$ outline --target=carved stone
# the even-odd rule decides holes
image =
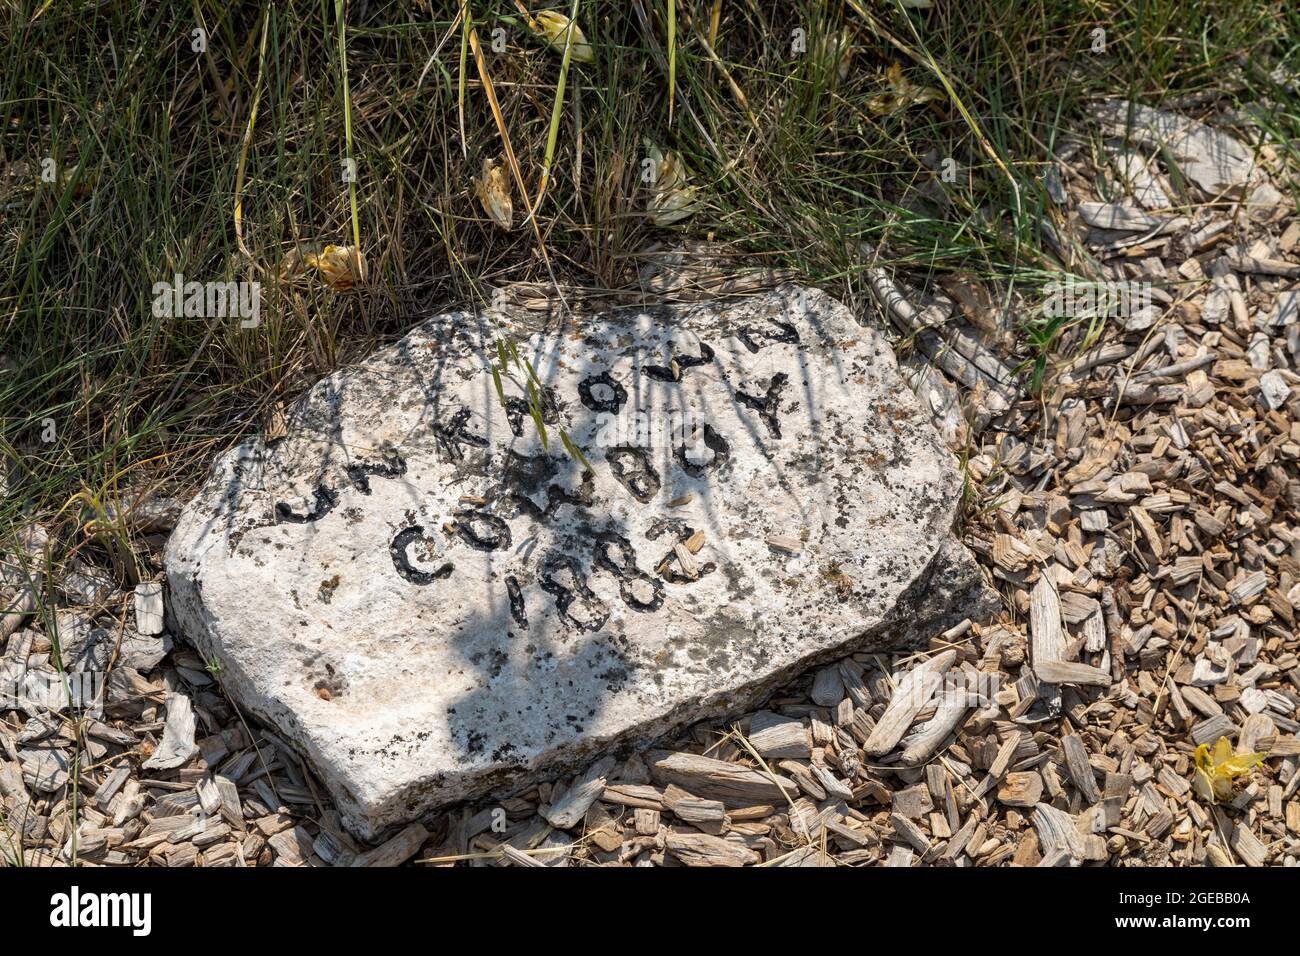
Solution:
[[[962,489],[961,473],[900,377],[889,345],[821,291],[789,287],[737,303],[627,311],[555,321],[532,315],[449,314],[432,318],[392,346],[317,383],[287,415],[288,437],[269,443],[254,439],[220,456],[205,487],[185,510],[165,554],[172,609],[180,631],[220,665],[225,688],[302,751],[331,791],[348,826],[367,839],[444,804],[577,767],[624,743],[650,741],[688,722],[745,708],[797,673],[860,647],[884,649],[989,611],[994,604],[972,560],[951,535]],[[496,388],[494,321],[512,321],[515,341],[543,384],[546,448],[530,411],[523,373],[512,363]],[[589,473],[562,445],[562,427],[595,470]]]

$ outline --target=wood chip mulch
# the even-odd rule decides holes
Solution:
[[[973,280],[921,295],[880,271],[871,276],[883,316],[906,332],[919,357],[903,359],[942,433],[965,454],[973,495],[963,535],[1006,602],[999,621],[963,625],[899,655],[858,653],[807,673],[754,714],[697,727],[663,748],[602,760],[574,776],[502,800],[455,808],[372,849],[354,844],[303,762],[268,729],[243,721],[197,655],[162,634],[158,588],[147,581],[124,591],[112,572],[75,561],[58,584],[67,606],[57,617],[67,670],[110,670],[100,720],[24,710],[13,696],[30,674],[53,674],[45,621],[6,615],[0,648],[0,861],[33,864],[212,866],[392,865],[855,866],[1297,865],[1300,861],[1300,642],[1294,632],[1300,597],[1300,285],[1300,221],[1286,204],[1251,208],[1237,197],[1202,196],[1189,214],[1166,209],[1177,188],[1159,155],[1124,154],[1130,188],[1102,196],[1103,168],[1120,147],[1091,154],[1079,144],[1062,149],[1051,240],[1068,256],[1089,256],[1113,282],[1151,282],[1153,302],[1105,323],[1091,340],[1086,321],[1067,330],[1039,392],[1027,392],[1017,357],[1007,353],[1000,291]],[[168,505],[137,503],[132,512],[161,546]],[[11,607],[32,610],[32,592],[9,564],[4,582]],[[1236,779],[1213,779],[1225,751],[1254,758]],[[972,694],[938,694],[957,684]]]

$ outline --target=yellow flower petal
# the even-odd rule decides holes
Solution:
[[[1198,765],[1193,780],[1193,788],[1198,797],[1209,803],[1215,803],[1214,786],[1212,776]]]
[[[944,94],[936,88],[927,86],[918,86],[910,81],[904,74],[900,64],[892,63],[883,74],[888,90],[868,99],[868,109],[874,113],[892,113],[901,111],[915,105],[944,98]]]
[[[306,265],[317,269],[328,284],[337,291],[351,289],[357,284],[365,281],[367,269],[364,257],[359,251],[346,246],[327,245],[321,254],[307,256],[304,261]]]
[[[562,54],[565,48],[566,38],[571,22],[567,16],[557,11],[542,11],[536,14],[532,25],[553,49]],[[594,61],[594,53],[578,23],[572,23],[572,46],[571,59],[583,63],[590,63]]]
[[[1216,773],[1226,774],[1233,778],[1246,774],[1253,768],[1262,764],[1266,756],[1264,753],[1254,752],[1243,754],[1235,755],[1216,767]]]
[[[503,165],[499,162],[490,162],[485,160],[479,177],[475,182],[475,192],[482,206],[492,220],[503,230],[511,230],[513,219],[513,208],[509,182]]]
[[[1230,802],[1233,798],[1234,794],[1233,786],[1231,780],[1227,778],[1216,776],[1213,780],[1213,789],[1216,801],[1222,803]]]
[[[1220,737],[1216,742],[1212,752],[1209,744],[1201,744],[1196,749],[1194,757],[1195,773],[1192,785],[1198,796],[1209,802],[1230,802],[1234,796],[1233,780],[1248,773],[1255,767],[1261,765],[1267,755],[1263,753],[1234,754],[1231,742],[1227,737]]]
[[[661,226],[677,222],[690,216],[698,209],[697,188],[688,184],[688,172],[679,156],[671,150],[665,151],[651,144],[648,149],[648,156],[654,167],[654,179],[650,186],[651,194],[648,204],[649,221],[654,225]]]
[[[1213,762],[1210,758],[1209,753],[1210,749],[1208,744],[1201,744],[1196,748],[1194,760],[1195,765],[1198,770],[1210,771],[1213,767]]]

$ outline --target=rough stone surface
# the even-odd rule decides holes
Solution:
[[[206,485],[182,515],[165,555],[172,610],[180,632],[220,664],[223,684],[241,705],[267,720],[306,755],[331,790],[349,829],[370,839],[437,806],[572,769],[621,744],[647,742],[688,722],[746,707],[799,672],[859,647],[886,648],[991,610],[994,602],[969,554],[951,536],[962,487],[961,473],[900,377],[889,346],[821,292],[788,287],[740,303],[625,311],[560,321],[538,315],[454,313],[429,320],[392,346],[319,382],[287,415],[287,438],[248,442],[220,456]],[[546,449],[526,408],[521,374],[503,376],[504,408],[492,379],[493,319],[507,322],[549,395]],[[671,409],[704,426],[689,439],[671,432]],[[589,474],[561,446],[563,426],[595,470]],[[797,554],[769,545],[771,536],[799,539]],[[705,541],[694,555],[685,545],[698,531]]]

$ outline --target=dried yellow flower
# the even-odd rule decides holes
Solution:
[[[578,24],[565,15],[557,11],[541,11],[535,15],[531,25],[546,41],[551,48],[562,54],[565,48],[567,35],[572,21],[572,45],[571,58],[577,62],[590,63],[594,61],[594,52]]]
[[[889,89],[868,100],[869,111],[878,114],[891,114],[925,102],[944,99],[944,94],[934,87],[914,85],[904,74],[900,64],[895,63],[889,66],[883,76]]]
[[[499,160],[494,162],[485,160],[480,175],[475,182],[475,192],[479,201],[490,218],[501,228],[508,231],[512,227],[513,217],[513,208],[509,182],[504,166]]]
[[[699,207],[696,187],[688,184],[688,172],[681,159],[675,152],[662,150],[658,147],[651,145],[648,150],[652,178],[650,184],[651,195],[648,205],[649,220],[653,225],[662,226],[677,222],[692,215]]]
[[[1212,753],[1209,744],[1202,744],[1196,748],[1194,788],[1198,796],[1211,803],[1230,801],[1233,797],[1235,780],[1263,762],[1267,754],[1257,752],[1234,755],[1232,745],[1227,737],[1220,737],[1216,743]]]
[[[347,290],[366,280],[367,268],[365,258],[360,251],[347,246],[327,245],[322,253],[307,256],[304,261],[307,266],[317,269],[327,283],[336,290]]]

